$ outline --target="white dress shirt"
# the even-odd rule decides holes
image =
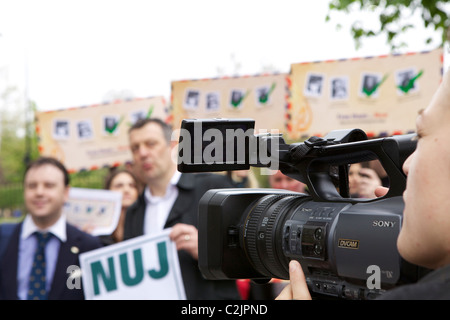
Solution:
[[[177,184],[180,178],[181,174],[179,171],[175,171],[175,173],[171,179],[166,189],[166,192],[164,196],[156,196],[152,195],[150,190],[148,186],[145,187],[144,195],[146,203],[146,209],[144,221],[144,234],[152,234],[157,233],[163,230],[165,224],[169,214],[172,208],[174,203],[178,196],[178,191]]]

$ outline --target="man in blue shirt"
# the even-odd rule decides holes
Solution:
[[[28,213],[23,222],[16,225],[9,238],[0,262],[0,299],[14,300],[19,299],[54,299],[59,300],[84,299],[83,291],[81,286],[69,286],[70,279],[72,266],[79,266],[79,254],[101,247],[100,241],[95,237],[81,231],[67,222],[63,213],[63,207],[68,198],[69,192],[69,175],[63,164],[54,158],[42,157],[33,162],[27,167],[24,178],[24,199]],[[38,244],[38,240],[40,236],[46,237],[46,243]],[[40,259],[39,265],[40,269],[36,266],[36,258]],[[43,251],[37,251],[40,246]]]

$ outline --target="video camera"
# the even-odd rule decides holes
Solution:
[[[370,299],[397,285],[414,282],[421,277],[421,269],[404,261],[398,253],[396,243],[401,226],[404,205],[402,195],[406,185],[406,177],[402,170],[403,163],[416,148],[415,133],[368,140],[366,133],[360,129],[338,130],[332,131],[322,138],[314,136],[303,142],[286,144],[281,134],[264,133],[254,134],[255,121],[251,119],[184,119],[181,125],[178,154],[178,171],[183,172],[206,172],[240,170],[256,167],[278,169],[284,174],[307,184],[308,194],[276,189],[247,189],[243,188],[223,189],[213,189],[206,192],[199,202],[199,268],[206,279],[251,279],[258,283],[264,283],[273,278],[289,279],[288,263],[292,259],[298,260],[302,266],[311,293],[346,299]],[[351,163],[379,160],[388,175],[390,184],[388,193],[383,197],[372,199],[351,198],[349,194],[348,170]]]

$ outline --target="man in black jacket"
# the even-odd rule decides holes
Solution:
[[[138,199],[127,211],[124,229],[124,240],[146,234],[156,233],[171,227],[170,239],[175,242],[178,250],[181,271],[187,298],[192,300],[203,299],[239,299],[235,281],[228,280],[220,281],[205,280],[198,269],[198,208],[199,200],[207,190],[215,188],[231,188],[232,186],[225,176],[213,174],[182,174],[176,170],[176,162],[172,160],[172,150],[177,142],[171,141],[172,131],[169,125],[158,119],[143,119],[136,122],[129,130],[129,140],[136,174],[147,183],[145,189]]]

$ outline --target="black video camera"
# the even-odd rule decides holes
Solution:
[[[288,263],[293,258],[302,264],[310,291],[314,294],[350,299],[370,299],[397,285],[415,282],[421,277],[422,269],[404,261],[398,253],[396,243],[401,226],[404,205],[402,195],[406,185],[406,177],[402,170],[402,164],[416,148],[415,133],[368,140],[367,135],[360,129],[336,130],[321,138],[314,136],[301,143],[286,144],[281,134],[264,133],[254,134],[254,119],[184,119],[181,125],[178,154],[178,171],[183,172],[210,172],[249,169],[249,166],[275,169],[307,185],[308,194],[276,189],[213,189],[205,193],[199,204],[199,267],[206,279],[250,279],[259,283],[267,282],[272,278],[289,279]],[[350,198],[348,173],[350,164],[379,159],[389,178],[389,191],[384,197],[371,199]]]

